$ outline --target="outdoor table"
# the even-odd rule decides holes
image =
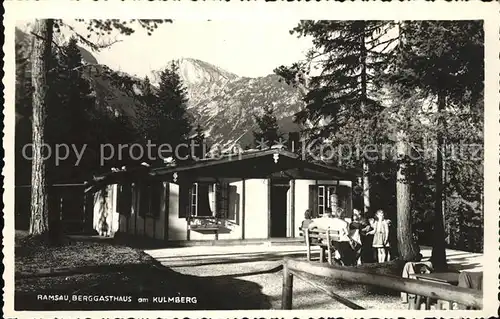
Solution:
[[[453,285],[457,286],[459,277],[459,273],[453,272],[435,272],[437,273],[421,274],[415,274],[415,278],[418,280],[422,280],[424,281],[444,284]],[[420,310],[420,304],[421,306],[423,296],[417,295],[415,298],[415,309]],[[431,297],[426,297],[425,302],[425,309],[430,310]],[[437,304],[438,309],[442,309],[442,304],[438,299]],[[452,309],[453,302],[449,301],[449,309]]]

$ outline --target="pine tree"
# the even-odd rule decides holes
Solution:
[[[29,233],[33,236],[40,236],[45,237],[49,231],[49,190],[47,177],[47,165],[44,160],[44,146],[46,142],[47,122],[47,111],[48,113],[50,83],[48,83],[48,76],[51,69],[51,62],[52,46],[54,31],[59,31],[61,27],[66,25],[63,20],[45,19],[36,19],[33,29],[34,39],[31,62],[32,66],[31,75],[33,90],[32,111],[32,134],[33,150],[31,188],[31,216]],[[88,39],[90,34],[105,35],[115,30],[124,35],[130,35],[136,30],[124,21],[114,19],[85,21],[81,19],[77,21],[87,24],[89,33],[88,37],[75,33],[79,40],[96,51],[111,44],[95,43]],[[149,35],[155,30],[161,22],[171,22],[171,20],[136,20],[140,27],[146,29]]]
[[[263,145],[259,144],[263,142],[269,147],[280,142],[284,144],[284,141],[282,140],[283,136],[279,131],[279,128],[276,117],[274,114],[274,109],[266,104],[263,109],[263,114],[259,116],[258,114],[254,117],[257,125],[259,129],[253,132],[254,138],[254,142],[256,146]]]
[[[413,87],[420,90],[427,97],[435,99],[437,107],[434,123],[436,128],[437,142],[435,184],[435,210],[433,236],[434,234],[432,257],[436,269],[445,269],[447,265],[445,247],[445,231],[443,217],[443,155],[445,151],[444,138],[447,134],[446,115],[451,104],[462,108],[466,105],[478,106],[477,101],[482,99],[484,87],[484,50],[483,46],[484,40],[482,21],[412,21],[405,30],[406,53],[400,64],[403,75],[399,78],[399,82],[406,87]]]
[[[199,126],[199,123],[196,127],[195,132],[195,136],[193,137],[194,145],[194,151],[192,155],[194,156],[194,160],[198,160],[204,158],[205,154],[205,151],[209,149],[208,148],[206,144],[205,134],[200,124]]]
[[[142,139],[146,140],[144,141],[150,140],[154,143],[158,143],[158,136],[157,136],[159,124],[158,119],[159,119],[158,108],[158,99],[153,91],[151,83],[147,75],[144,80],[140,85],[141,93],[140,101],[142,106],[139,108],[136,121],[139,133]]]
[[[313,127],[310,131],[310,140],[317,141],[337,135],[350,126],[367,133],[363,135],[357,135],[361,139],[353,141],[355,145],[374,144],[373,133],[377,118],[375,114],[381,110],[379,104],[373,97],[373,72],[384,66],[384,55],[396,39],[387,36],[391,23],[384,21],[303,21],[291,31],[299,36],[313,36],[313,48],[306,58],[308,62],[295,64],[290,68],[282,66],[274,71],[283,77],[289,82],[296,80],[299,73],[307,74],[311,65],[317,65],[321,71],[320,75],[312,76],[308,81],[309,89],[304,98],[307,108],[298,113],[296,119],[303,123],[308,121],[312,123]],[[360,165],[363,170],[363,187],[365,212],[368,212],[370,206],[369,193],[370,186],[369,179],[370,172],[368,160],[364,159],[360,163],[351,165]],[[347,140],[352,143],[352,135],[347,134]],[[319,121],[328,121],[328,125],[320,125]],[[336,136],[336,142],[341,143],[340,136]]]
[[[92,114],[94,112],[95,100],[92,89],[88,81],[84,78],[82,69],[84,66],[76,38],[71,37],[68,43],[53,53],[53,66],[51,74],[51,87],[49,91],[50,99],[50,106],[48,110],[48,137],[51,145],[63,143],[71,147],[82,149],[84,145],[90,146],[97,145],[94,140],[100,137],[90,130]],[[71,157],[58,164],[58,166],[53,168],[51,175],[53,181],[63,182],[80,181],[93,168],[85,153],[83,159],[75,168],[76,158]],[[87,151],[99,152],[98,148]]]
[[[178,145],[186,142],[192,129],[189,116],[186,109],[188,100],[187,95],[187,91],[183,84],[179,74],[178,62],[173,61],[170,66],[161,72],[158,91],[156,95],[158,106],[158,130],[157,134],[159,143],[168,143],[174,148]]]
[[[44,159],[43,146],[46,142],[46,130],[47,108],[49,101],[48,85],[47,76],[50,69],[50,64],[52,48],[53,28],[53,20],[37,20],[33,29],[34,33],[40,36],[41,40],[35,40],[32,53],[32,69],[31,73],[33,89],[32,134],[33,149],[31,189],[31,214],[29,234],[35,236],[41,236],[48,235],[49,225],[49,208],[47,174],[47,166]]]
[[[289,82],[296,81],[297,73],[307,65],[317,63],[321,74],[310,77],[308,91],[305,96],[306,109],[297,115],[297,119],[302,122],[309,121],[313,124],[313,139],[328,139],[330,143],[338,147],[352,146],[362,148],[390,144],[393,131],[381,121],[390,113],[404,111],[397,108],[389,110],[381,104],[384,96],[381,90],[382,74],[395,62],[394,58],[400,36],[393,33],[396,23],[389,21],[304,21],[292,31],[301,36],[312,36],[314,47],[307,57],[309,63],[295,64],[290,68],[280,67],[275,71]],[[398,247],[400,258],[404,260],[414,260],[418,254],[418,250],[413,239],[411,218],[409,185],[405,173],[405,163],[399,162],[398,178],[396,178],[398,238]],[[375,151],[360,158],[347,154],[349,159],[340,164],[363,168],[363,197],[366,214],[370,205],[372,178],[379,179],[372,167],[386,167],[387,172],[381,171],[382,175],[392,174],[392,164],[380,162]],[[409,151],[407,136],[400,130],[397,134],[397,153],[406,159]],[[327,123],[319,126],[320,120]],[[407,105],[405,100],[400,106]],[[384,203],[386,209],[389,203]]]

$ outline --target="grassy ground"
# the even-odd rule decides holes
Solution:
[[[165,309],[237,309],[247,303],[254,309],[264,304],[259,299],[257,302],[243,298],[229,302],[230,298],[219,298],[225,292],[213,287],[211,279],[181,274],[157,264],[154,259],[139,250],[119,245],[110,241],[70,241],[59,247],[50,247],[31,242],[23,233],[16,233],[16,248],[15,265],[16,269],[15,288],[15,310],[82,310]],[[104,296],[123,297],[121,301],[89,301],[90,296]],[[154,302],[153,297],[190,297],[171,302]],[[42,269],[64,267],[64,271],[53,274],[39,274]],[[228,284],[245,287],[245,281],[228,279]],[[42,300],[46,295],[62,299],[62,301]],[[148,298],[147,302],[140,303],[138,298]],[[80,301],[72,299],[81,297]],[[68,297],[72,302],[63,299]]]
[[[25,233],[17,232],[16,237],[16,255],[15,306],[17,310],[92,310],[160,309],[164,310],[185,309],[277,309],[281,307],[282,272],[275,268],[281,264],[281,258],[271,259],[267,257],[229,263],[225,261],[204,265],[186,265],[179,267],[162,266],[155,259],[138,249],[128,247],[111,240],[92,240],[91,238],[68,241],[60,247],[50,247],[28,240]],[[376,291],[369,287],[324,280],[323,284],[333,287],[338,294],[368,309],[405,309],[406,305],[400,303],[398,293]],[[294,280],[293,309],[341,309],[347,308],[299,279]],[[40,296],[62,296],[70,299],[87,296],[121,296],[128,302],[90,301],[55,301],[39,300]],[[196,303],[169,303],[153,302],[153,297],[183,297],[196,298]],[[40,274],[41,269],[65,267],[61,272]],[[140,303],[138,298],[148,298],[147,302]],[[380,268],[380,272],[386,272],[385,268]]]

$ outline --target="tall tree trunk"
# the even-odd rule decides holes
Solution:
[[[412,261],[416,259],[419,253],[419,248],[413,237],[411,209],[411,189],[407,174],[408,164],[404,161],[398,163],[398,168],[396,178],[397,219],[397,229],[398,247],[400,259],[407,261]],[[408,132],[401,128],[397,133],[396,150],[398,157],[405,160],[409,158],[411,150],[408,141]],[[405,41],[404,31],[402,33],[403,22],[398,22],[399,46],[400,54],[402,53]],[[401,115],[406,115],[407,109],[403,102],[399,111]]]
[[[408,164],[403,161],[403,162],[398,163],[396,186],[397,206],[397,228],[398,248],[401,259],[405,261],[414,261],[419,254],[419,250],[413,239],[411,208],[411,190],[409,181],[407,177]],[[396,149],[398,158],[405,159],[409,157],[410,148],[408,142],[408,137],[406,131],[400,130],[397,135]]]
[[[443,170],[442,177],[443,175],[442,181],[443,185],[442,192],[443,190],[442,201],[442,208],[441,206],[443,224],[445,229],[445,241],[446,245],[450,245],[450,227],[449,223],[446,222],[446,213],[447,201],[446,203],[447,194],[446,190],[448,181],[447,180],[447,173],[448,169],[446,161],[446,158],[443,158],[442,165],[443,163],[442,172]],[[446,147],[446,143],[447,145],[446,139],[443,139],[443,148],[445,151]]]
[[[433,246],[431,260],[432,258],[433,265],[436,270],[445,270],[447,267],[445,238],[445,230],[443,220],[443,157],[444,147],[442,130],[444,125],[444,119],[441,113],[445,108],[446,104],[446,98],[444,94],[440,92],[438,95],[438,123],[437,146],[435,183],[436,187],[435,200],[435,211],[433,235]]]
[[[32,121],[32,136],[33,150],[31,188],[31,215],[29,231],[30,235],[48,235],[49,227],[49,210],[47,174],[47,165],[44,152],[46,140],[46,122],[47,118],[48,84],[47,80],[51,53],[51,47],[53,32],[53,20],[48,19],[44,20],[37,20],[33,30],[35,35],[34,39],[32,55],[32,73],[33,97],[32,106],[33,110]]]
[[[363,119],[366,119],[369,115],[367,114],[366,103],[368,99],[367,92],[367,60],[367,53],[365,32],[366,26],[365,22],[361,22],[363,25],[363,31],[360,40],[361,55],[360,56],[362,66],[360,75],[361,79],[361,103],[360,108]],[[363,203],[365,217],[369,214],[370,206],[370,183],[369,178],[370,168],[366,158],[363,158],[362,163],[363,167],[362,171],[363,173]]]
[[[370,208],[370,191],[369,170],[369,166],[366,160],[367,159],[363,159],[363,202],[364,212],[365,216],[368,216]]]

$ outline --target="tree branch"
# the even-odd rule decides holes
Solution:
[[[88,40],[89,35],[86,37],[77,32],[74,27],[66,23],[61,22],[61,24],[68,28],[68,29],[74,33],[79,40],[90,48],[94,51],[98,51],[109,47],[116,43],[123,41],[121,40],[115,39],[112,41],[104,43],[95,43],[92,41]]]

